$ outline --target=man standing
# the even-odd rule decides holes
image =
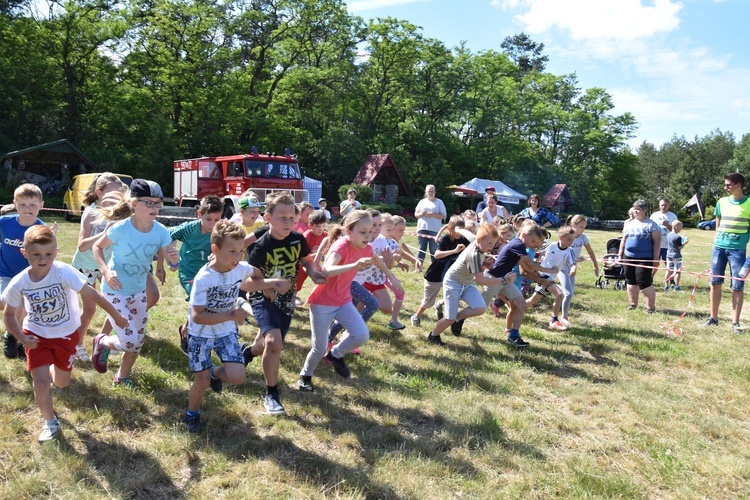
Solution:
[[[662,234],[660,252],[660,260],[666,263],[667,247],[667,236],[672,229],[672,223],[678,220],[677,216],[669,210],[670,204],[667,199],[664,198],[660,200],[659,205],[660,210],[653,213],[650,217],[660,228]],[[669,289],[669,282],[666,278],[668,273],[665,273],[665,282],[664,289],[665,291]]]
[[[486,207],[487,209],[487,196],[490,192],[494,193],[496,192],[496,188],[495,187],[490,185],[485,188],[485,194],[483,198],[478,204],[476,209],[476,213],[478,214],[482,212]]]
[[[729,263],[731,276],[732,302],[733,317],[732,322],[732,330],[738,334],[743,332],[739,322],[744,300],[744,281],[738,279],[740,271],[745,261],[747,244],[750,237],[749,227],[750,223],[750,199],[744,195],[743,190],[745,179],[741,173],[732,173],[725,176],[724,188],[729,196],[719,199],[715,207],[716,225],[716,233],[711,260],[711,269],[710,316],[704,324],[705,327],[718,325],[718,312],[721,298],[723,279],[727,263]]]

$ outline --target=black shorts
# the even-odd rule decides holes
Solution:
[[[650,260],[635,260],[628,258],[625,264],[625,273],[626,283],[629,285],[637,285],[641,291],[653,285],[653,276],[651,267],[654,263]],[[637,267],[629,264],[636,264],[639,266],[650,266],[648,267]]]

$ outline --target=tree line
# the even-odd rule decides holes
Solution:
[[[446,187],[476,177],[501,180],[518,191],[544,193],[555,183],[567,183],[574,202],[572,210],[605,218],[621,218],[636,195],[669,195],[676,199],[694,188],[715,197],[719,180],[695,177],[696,170],[708,171],[703,153],[713,162],[734,161],[735,139],[720,132],[691,143],[678,138],[658,150],[646,143],[635,154],[627,146],[638,126],[631,113],[614,115],[612,97],[602,88],[581,89],[575,74],[555,75],[547,71],[544,46],[522,33],[505,39],[498,50],[473,52],[463,45],[448,49],[441,41],[423,36],[417,25],[390,17],[366,20],[348,13],[342,0],[47,0],[43,2],[3,1],[0,6],[0,151],[10,151],[61,138],[70,139],[104,169],[150,178],[171,187],[171,162],[176,159],[248,152],[255,145],[262,151],[282,151],[288,147],[297,154],[308,175],[323,180],[325,195],[334,198],[339,185],[350,183],[368,154],[390,153],[417,199],[426,183],[438,185],[438,196],[447,198]],[[658,172],[668,163],[669,177],[659,177]]]

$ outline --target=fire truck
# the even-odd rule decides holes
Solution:
[[[238,211],[238,201],[245,191],[252,190],[263,203],[267,195],[276,191],[289,191],[294,197],[296,202],[309,201],[309,192],[303,188],[303,175],[296,157],[287,150],[282,156],[275,153],[259,154],[254,146],[251,153],[225,156],[207,157],[174,161],[173,167],[174,179],[174,199],[177,207],[190,208],[193,214],[201,199],[207,195],[218,195],[224,203],[223,217],[228,218]]]

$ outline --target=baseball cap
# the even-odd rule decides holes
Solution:
[[[159,184],[153,181],[138,178],[133,180],[130,186],[130,196],[134,198],[144,197],[163,198],[163,193]]]
[[[490,185],[485,188],[485,192],[495,192],[496,190],[496,188],[495,187]]]
[[[240,209],[245,209],[251,207],[257,208],[261,207],[261,205],[257,198],[242,197],[239,201],[238,205]]]
[[[326,202],[327,204],[327,200],[324,198],[320,198],[318,201],[318,203],[322,202]]]

